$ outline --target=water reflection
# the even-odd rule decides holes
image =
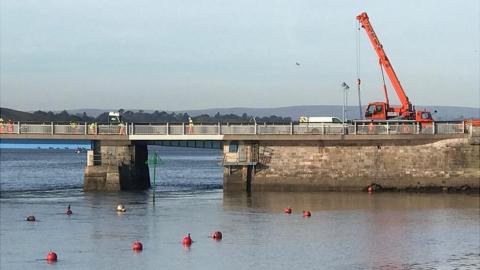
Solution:
[[[235,219],[226,222],[239,227],[243,226],[242,230],[250,233],[249,245],[259,245],[271,238],[289,247],[289,251],[297,246],[292,236],[322,254],[323,258],[327,257],[334,268],[344,268],[383,269],[421,269],[449,265],[445,260],[462,254],[472,265],[480,266],[480,238],[478,196],[442,194],[379,193],[370,195],[366,193],[273,193],[232,194],[228,193],[223,194],[223,209],[244,216],[243,221]],[[301,218],[301,212],[304,208],[312,211],[312,218],[307,220]],[[292,215],[284,214],[282,209],[288,205],[294,210]]]
[[[314,211],[349,210],[364,209],[380,211],[385,209],[392,210],[434,209],[455,208],[465,209],[465,207],[474,209],[479,207],[479,197],[474,195],[452,194],[434,194],[408,193],[378,193],[372,194],[357,192],[294,192],[265,192],[261,193],[223,193],[223,205],[225,209],[240,210],[243,208],[252,208],[270,212],[281,212],[285,206],[289,206],[295,211],[306,209]]]

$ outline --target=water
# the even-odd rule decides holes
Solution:
[[[76,154],[71,150],[1,150],[0,181],[1,186],[0,211],[0,269],[276,269],[480,269],[480,213],[478,196],[455,194],[423,194],[387,193],[370,195],[363,193],[280,193],[224,194],[221,189],[222,179],[222,168],[218,166],[219,151],[159,147],[149,150],[158,152],[165,163],[158,171],[157,202],[152,204],[152,192],[84,193],[81,188],[85,154]],[[59,254],[59,262],[49,265],[44,259],[50,248]],[[186,232],[191,233],[195,243],[187,250],[180,243]],[[144,252],[134,253],[130,246],[136,239],[144,243]],[[208,237],[215,230],[223,231],[224,239],[217,243]],[[119,202],[126,204],[127,212],[119,215],[114,209]],[[301,209],[312,210],[312,218],[302,218]],[[67,204],[72,204],[73,215],[69,217],[64,214]],[[282,214],[282,208],[292,206],[294,213],[290,215]],[[25,222],[25,217],[34,214],[38,222]]]

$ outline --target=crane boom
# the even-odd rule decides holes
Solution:
[[[401,108],[396,110],[400,115],[404,115],[408,114],[413,111],[412,105],[407,97],[403,88],[400,83],[396,74],[383,48],[383,47],[374,31],[374,30],[369,20],[368,14],[364,12],[356,17],[357,19],[365,30],[375,51],[378,55],[380,64],[386,72],[401,103]],[[384,88],[387,102],[388,105],[388,96]]]

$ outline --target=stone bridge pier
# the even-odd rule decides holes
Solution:
[[[114,140],[110,141],[106,140],[94,140],[92,149],[87,152],[87,165],[84,171],[84,191],[109,191],[132,190],[142,190],[150,188],[150,181],[149,170],[146,162],[148,158],[148,152],[147,145],[139,145],[134,142],[126,140],[122,141]]]

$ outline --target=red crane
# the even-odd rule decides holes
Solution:
[[[369,103],[365,112],[365,119],[380,120],[400,119],[409,120],[415,120],[419,122],[432,122],[433,120],[430,112],[426,111],[416,111],[407,97],[403,88],[383,48],[383,47],[373,29],[368,17],[367,13],[364,12],[359,15],[356,18],[365,30],[376,53],[379,58],[379,63],[382,71],[383,83],[383,87],[385,98],[385,102],[375,102]],[[391,106],[389,100],[383,72],[385,71],[401,103],[401,106]]]

